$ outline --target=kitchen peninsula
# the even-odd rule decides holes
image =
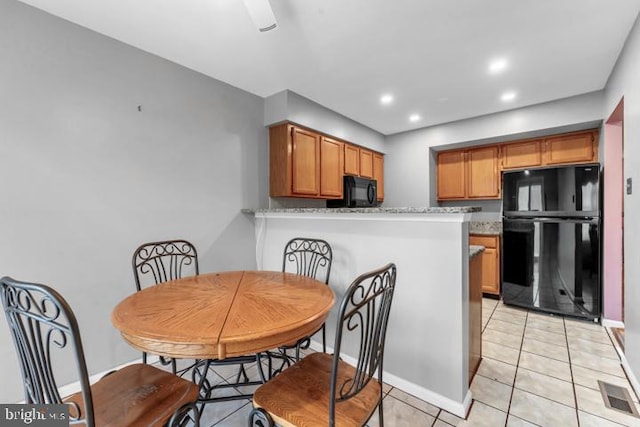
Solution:
[[[398,269],[396,290],[389,320],[384,363],[385,374],[384,381],[461,417],[465,416],[471,403],[469,363],[469,297],[469,226],[472,216],[480,208],[468,207],[447,208],[263,209],[243,211],[255,215],[256,255],[258,269],[280,270],[282,265],[282,252],[288,240],[295,237],[319,238],[328,241],[333,250],[333,261],[329,283],[339,301],[347,287],[360,274],[391,262],[396,263]],[[327,322],[328,347],[333,348],[337,304]],[[347,356],[355,356],[354,349],[346,345],[343,349]]]

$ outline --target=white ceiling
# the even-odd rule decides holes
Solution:
[[[389,134],[538,103],[603,89],[640,8],[639,0],[270,0],[278,25],[277,29],[263,33],[257,31],[242,0],[21,0],[26,3],[83,26],[263,97],[289,89],[384,134]],[[503,73],[491,76],[487,70],[490,60],[505,57],[509,64]],[[378,100],[383,93],[393,93],[394,102],[383,107]],[[508,90],[518,93],[512,102],[503,102],[499,97]],[[411,124],[409,114],[420,114],[421,120]]]

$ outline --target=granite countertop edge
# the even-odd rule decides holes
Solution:
[[[374,213],[417,214],[439,214],[466,213],[481,212],[481,207],[466,206],[464,207],[385,207],[363,208],[284,208],[262,209],[242,209],[241,211],[248,214],[265,213]]]

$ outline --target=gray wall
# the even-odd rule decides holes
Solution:
[[[0,5],[0,169],[0,275],[50,284],[67,297],[79,320],[90,373],[96,373],[140,356],[124,342],[109,321],[112,308],[135,289],[129,260],[134,249],[142,242],[180,237],[191,240],[200,252],[201,270],[255,268],[255,245],[253,219],[240,213],[239,209],[266,206],[267,166],[265,161],[267,149],[263,99],[11,0],[1,0]],[[17,361],[5,321],[0,319],[0,402],[15,402],[23,399]]]
[[[603,91],[588,94],[514,110],[435,126],[389,136],[386,139],[385,176],[385,206],[436,206],[435,165],[435,154],[433,149],[459,148],[475,144],[487,144],[588,128],[598,127],[602,119],[602,109]]]
[[[640,199],[638,195],[638,185],[640,181],[640,106],[640,23],[636,21],[607,85],[605,106],[603,114],[605,118],[609,117],[622,98],[624,99],[624,178],[631,178],[635,185],[633,194],[624,196],[624,291],[625,355],[636,379],[640,379],[640,311],[637,307],[637,303],[640,299],[640,244],[635,236],[640,235],[640,223],[637,216],[640,211]]]

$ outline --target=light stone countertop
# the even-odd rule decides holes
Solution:
[[[485,250],[485,247],[484,246],[476,245],[470,245],[469,248],[469,257],[470,259],[478,255]]]
[[[466,206],[462,207],[384,207],[362,208],[286,208],[264,209],[242,209],[242,213],[332,213],[383,213],[406,214],[414,214],[419,213],[432,214],[469,213],[482,211],[480,207]]]
[[[475,221],[471,220],[469,227],[469,233],[472,234],[498,235],[502,235],[502,223],[500,220],[496,221]]]

